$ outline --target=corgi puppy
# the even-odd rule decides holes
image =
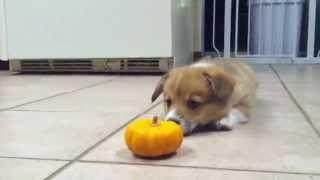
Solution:
[[[255,73],[252,68],[242,62],[225,59],[211,60],[205,59],[188,66],[173,69],[163,76],[157,85],[152,95],[152,102],[156,100],[162,93],[164,97],[166,119],[176,122],[182,126],[185,135],[189,135],[197,126],[214,125],[219,129],[230,130],[237,124],[247,122],[251,115],[254,108],[255,100],[256,96],[257,82]]]

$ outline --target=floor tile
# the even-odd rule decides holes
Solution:
[[[319,81],[320,71],[320,65],[314,65],[316,64],[311,65],[307,65],[301,64],[296,65],[292,64],[292,65],[287,64],[285,65],[271,65],[274,67],[281,77],[286,83],[291,82],[298,82],[306,84],[306,83],[311,82],[317,82]]]
[[[116,79],[112,82],[103,86],[105,89],[105,93],[109,93],[109,96],[106,96],[106,98],[114,100],[121,100],[136,101],[148,103],[150,104],[151,102],[151,98],[153,91],[155,88],[161,77],[162,76],[141,76],[131,77],[123,76],[125,77],[120,77]]]
[[[319,110],[316,111],[318,112],[310,110],[306,112],[309,114],[310,118],[313,123],[315,127],[315,129],[316,127],[319,133],[320,131],[320,117]]]
[[[320,106],[320,98],[319,94],[320,88],[320,84],[316,83],[305,84],[297,83],[286,83],[286,85],[289,90],[293,95],[295,97],[299,99],[299,102],[304,103],[308,103]]]
[[[257,91],[257,97],[256,102],[255,109],[254,113],[258,116],[256,117],[265,116],[269,116],[269,114],[278,115],[282,116],[281,115],[285,113],[289,113],[300,114],[297,107],[296,106],[290,98],[289,94],[287,92],[281,84],[280,82],[276,82],[272,83],[260,83],[258,88]]]
[[[65,171],[58,175],[54,180],[75,179],[93,179],[98,180],[113,179],[130,180],[134,179],[145,180],[160,180],[164,179],[169,180],[199,180],[203,179],[210,180],[218,179],[239,180],[257,180],[255,179],[264,180],[284,179],[297,180],[311,180],[309,176],[305,175],[280,174],[270,173],[246,172],[235,171],[219,170],[197,169],[180,168],[170,167],[141,166],[133,165],[120,165],[81,163],[77,163]]]
[[[270,68],[269,65],[264,65],[250,64],[251,67],[255,70],[258,82],[263,83],[269,83],[278,82],[278,78],[277,77]]]
[[[198,133],[184,139],[183,145],[174,156],[159,160],[148,160],[135,157],[128,150],[123,139],[124,129],[109,138],[81,159],[91,163],[75,163],[58,175],[55,179],[131,179],[135,177],[139,179],[250,179],[310,179],[320,180],[319,176],[296,175],[288,174],[283,172],[320,174],[320,139],[305,119],[286,91],[269,65],[252,65],[256,71],[259,84],[255,113],[248,124],[237,126],[233,131],[225,132],[208,132]],[[154,88],[161,76],[126,76],[92,75],[11,75],[7,72],[0,72],[0,92],[1,96],[0,109],[18,105],[23,103],[93,85],[97,83],[105,82],[89,88],[15,108],[14,111],[0,111],[0,156],[15,157],[30,157],[48,159],[72,159],[92,145],[116,130],[137,114],[142,112],[151,105],[150,97]],[[320,74],[320,65],[272,65],[278,72],[288,88],[298,102],[308,114],[316,126],[320,129],[319,99],[320,86],[317,79]],[[42,179],[65,163],[64,162],[8,159],[0,157],[0,169],[6,173],[0,173],[0,179],[21,179],[21,177],[29,179]],[[141,116],[164,116],[162,103]],[[263,173],[254,171],[270,171],[283,173]],[[133,165],[118,164],[116,163],[128,163]]]
[[[320,113],[319,115],[320,107],[320,98],[319,94],[320,90],[320,84],[316,83],[303,84],[299,83],[286,83],[287,86],[290,91],[294,97],[297,101],[311,118],[311,119],[318,129],[320,132]]]
[[[289,97],[288,93],[287,92],[283,87],[280,82],[274,82],[272,83],[259,83],[257,90],[257,95],[260,96],[260,95],[264,96],[275,97]]]
[[[258,117],[263,116],[271,116],[269,115],[277,116],[281,116],[284,114],[300,115],[300,112],[297,107],[293,102],[293,101],[288,98],[280,97],[258,96],[256,102],[255,108],[253,114],[256,114]]]
[[[22,179],[33,180],[42,180],[57,169],[64,165],[67,162],[50,161],[28,160],[10,159],[0,158],[0,170],[1,168],[0,179],[3,180],[18,180]]]
[[[123,140],[123,131],[117,134],[83,158],[85,160],[124,162],[145,163],[194,166],[243,169],[284,171],[293,172],[320,173],[320,140],[299,111],[288,98],[281,101],[277,98],[266,102],[263,100],[257,103],[257,111],[248,124],[237,126],[233,131],[225,132],[210,132],[195,134],[193,136],[185,138],[184,144],[177,154],[171,158],[158,161],[143,160],[135,157],[128,150]]]
[[[149,115],[156,115],[160,117],[164,117],[165,116],[164,109],[164,104],[162,103],[158,105],[146,113]]]
[[[70,92],[70,91],[89,86],[100,82],[104,82],[114,78],[113,76],[91,75],[28,75],[10,75],[6,73],[2,73],[0,76],[0,87],[1,85],[0,94],[1,94],[0,109],[3,109],[22,104],[32,101],[51,96],[61,93]]]
[[[0,156],[19,157],[47,158],[54,159],[72,159],[89,147],[127,122],[131,118],[133,117],[134,113],[116,113],[112,114],[102,113],[74,113],[52,112],[20,112],[8,111],[6,112],[0,112],[0,125],[1,129],[0,134]]]
[[[17,108],[17,109],[22,110],[39,110],[44,111],[48,110],[55,111],[84,111],[107,112],[139,112],[145,109],[151,105],[151,98],[152,92],[156,84],[160,77],[158,76],[153,76],[149,77],[120,77],[116,79],[109,83],[86,89],[70,94],[49,99],[41,102],[35,103]]]

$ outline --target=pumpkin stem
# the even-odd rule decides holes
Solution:
[[[152,125],[158,125],[158,117],[156,116],[153,117]]]

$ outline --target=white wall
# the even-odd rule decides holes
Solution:
[[[8,60],[7,55],[7,46],[6,27],[5,10],[5,4],[4,0],[0,0],[0,59],[3,60]]]
[[[105,1],[97,0],[6,0],[8,38],[9,42],[8,52],[11,59],[66,58],[102,58],[107,57],[111,58],[132,57],[168,57],[172,56],[171,39],[171,0],[109,0]]]
[[[110,7],[109,2],[94,0],[69,0],[68,2],[61,0],[31,0],[27,1],[15,0],[7,0],[6,3],[8,23],[8,27],[4,27],[5,21],[4,0],[0,0],[0,58],[7,59],[7,52],[9,52],[11,58],[76,58],[85,56],[96,57],[101,57],[110,56],[109,53],[118,51],[125,47],[129,49],[131,56],[135,56],[149,52],[148,56],[160,56],[164,54],[171,55],[171,47],[165,46],[170,40],[171,42],[169,21],[170,17],[170,4],[171,0],[141,0],[130,3],[128,11],[119,5],[121,1],[126,1],[126,7],[128,7],[128,1],[124,0],[118,0],[115,4],[120,6],[114,6],[112,13],[122,11],[125,17],[113,16],[117,19],[109,19],[105,17],[111,10],[105,7]],[[186,2],[188,8],[180,18],[187,18],[179,32],[184,32],[187,37],[184,42],[188,42],[187,47],[188,51],[201,51],[202,47],[201,38],[202,0],[180,0],[174,2]],[[110,32],[109,26],[112,22],[121,27],[120,30],[129,31],[130,37],[116,38],[116,34],[124,34],[120,32]],[[11,47],[16,47],[7,50],[6,34],[6,28],[8,28],[8,35]],[[132,18],[130,25],[126,24],[120,21],[128,17],[128,12]],[[141,37],[141,34],[149,37],[147,43],[135,38]],[[147,26],[153,30],[149,30],[145,31],[146,25],[156,21],[158,26]],[[142,49],[147,44],[152,46],[156,51]],[[108,34],[113,37],[101,39],[98,34]],[[141,21],[139,15],[145,17],[147,13],[154,15]],[[100,6],[104,10],[91,12],[89,10]],[[88,20],[91,16],[95,17],[95,21]],[[111,56],[118,56],[123,52],[119,52]],[[86,35],[88,31],[95,32],[90,35]],[[57,51],[62,52],[59,56],[55,55]],[[154,40],[161,42],[153,45]],[[143,11],[139,8],[133,8],[143,6]],[[144,32],[153,32],[151,35]],[[109,43],[113,48],[106,46]],[[110,39],[114,40],[110,44]],[[130,42],[135,42],[135,44],[130,44]],[[87,12],[92,15],[85,14]],[[101,22],[94,24],[97,21]]]

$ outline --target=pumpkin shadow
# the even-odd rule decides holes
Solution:
[[[156,157],[145,157],[137,155],[134,155],[134,156],[143,160],[151,161],[156,160],[165,160],[169,159],[177,154],[177,152],[174,152],[169,154]]]
[[[142,157],[134,154],[128,149],[122,149],[116,152],[116,156],[120,157],[122,160],[131,162],[135,162],[140,161],[149,162],[164,161],[169,160],[174,158],[178,159],[187,156],[191,156],[189,155],[193,154],[193,150],[187,146],[182,145],[178,150],[178,151],[173,153],[157,157],[149,158],[151,157]]]

